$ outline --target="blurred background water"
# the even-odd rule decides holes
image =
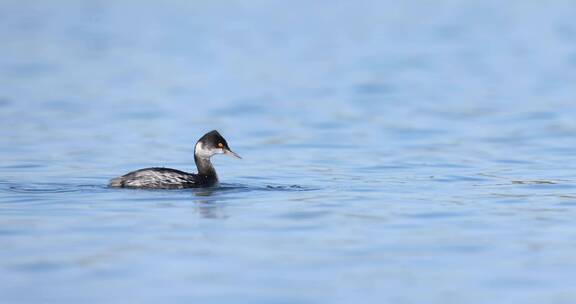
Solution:
[[[576,247],[576,22],[574,1],[226,1],[1,1],[0,8],[0,303],[188,303],[195,301],[222,303],[576,303]],[[215,159],[222,186],[216,189],[173,191],[141,191],[106,188],[108,179],[138,168],[160,165],[194,172],[193,145],[204,132],[218,128],[244,160]]]

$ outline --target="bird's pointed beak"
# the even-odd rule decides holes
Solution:
[[[231,150],[226,149],[224,150],[224,154],[226,154],[226,155],[240,159],[241,159],[243,158],[239,156],[239,155],[232,151]]]

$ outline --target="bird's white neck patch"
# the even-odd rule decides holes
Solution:
[[[214,152],[208,149],[206,149],[202,143],[203,142],[198,142],[195,147],[195,154],[201,158],[209,158],[215,154]]]

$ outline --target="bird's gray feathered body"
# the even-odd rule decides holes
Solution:
[[[131,172],[120,177],[112,179],[109,184],[109,186],[116,187],[139,188],[170,189],[175,189],[212,186],[217,183],[217,179],[211,179],[208,177],[198,175],[174,169],[166,168],[146,168]]]

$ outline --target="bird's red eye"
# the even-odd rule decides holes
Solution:
[[[218,143],[218,147],[221,148],[225,147],[224,146],[223,143]]]

